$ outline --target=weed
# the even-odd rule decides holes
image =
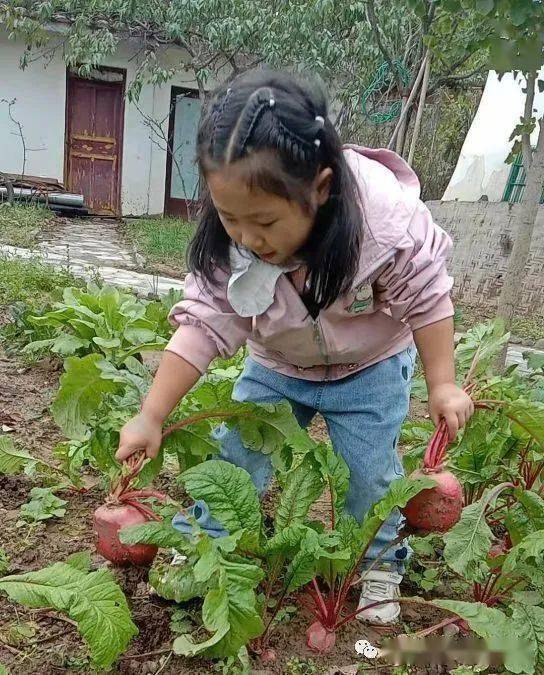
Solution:
[[[178,218],[142,218],[131,220],[126,222],[123,229],[125,236],[146,259],[151,263],[165,264],[181,270],[185,270],[185,261],[186,251],[195,231],[195,225],[184,221]]]
[[[46,207],[39,205],[30,205],[16,204],[11,206],[4,205],[0,209],[0,242],[20,247],[31,248],[36,244],[37,236],[42,228],[50,222],[54,217],[51,211]]]

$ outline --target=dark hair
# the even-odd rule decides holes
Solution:
[[[349,289],[357,268],[362,237],[361,220],[363,216],[358,204],[355,181],[343,154],[341,141],[328,116],[326,97],[320,84],[298,78],[288,72],[260,69],[242,74],[227,85],[220,86],[202,112],[197,139],[197,156],[201,178],[201,188],[199,224],[189,251],[189,268],[213,284],[216,266],[228,268],[230,239],[222,225],[206,184],[206,174],[243,158],[249,158],[249,185],[308,206],[309,186],[321,168],[330,167],[333,173],[329,200],[316,211],[313,228],[307,242],[299,253],[308,268],[308,288],[304,297],[306,304],[318,310],[327,307]],[[262,161],[265,152],[267,161]]]

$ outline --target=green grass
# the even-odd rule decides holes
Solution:
[[[124,237],[135,246],[137,251],[145,257],[147,263],[165,265],[178,270],[186,270],[185,259],[187,248],[196,228],[195,224],[186,222],[178,218],[165,217],[163,218],[148,218],[132,219],[125,222],[123,226]]]
[[[30,248],[36,243],[38,234],[44,225],[45,225],[54,218],[52,212],[44,206],[36,205],[31,205],[15,204],[11,206],[4,204],[0,206],[0,242],[16,246]]]
[[[37,307],[49,302],[60,299],[62,295],[63,288],[67,286],[81,286],[83,282],[76,279],[68,272],[56,269],[35,259],[28,260],[0,257],[0,308],[5,307],[15,302],[21,301]]]

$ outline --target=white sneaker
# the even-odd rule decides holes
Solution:
[[[367,573],[363,572],[361,580],[362,587],[359,601],[358,608],[363,608],[368,605],[378,601],[392,599],[400,597],[399,585],[403,577],[396,572],[384,570],[374,569]],[[400,615],[400,606],[398,602],[390,602],[372,607],[357,614],[358,619],[367,623],[384,625],[395,623]]]

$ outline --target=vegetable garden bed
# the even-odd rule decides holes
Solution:
[[[398,481],[361,527],[342,512],[348,469],[331,451],[318,424],[309,435],[299,429],[286,405],[265,407],[231,402],[230,393],[243,356],[218,364],[173,413],[161,455],[129,480],[113,458],[119,426],[137,409],[151,378],[141,359],[142,352],[165,343],[169,329],[164,320],[167,303],[147,303],[107,288],[91,287],[86,292],[73,288],[56,307],[29,311],[21,325],[27,354],[42,359],[30,367],[14,356],[0,355],[0,455],[2,526],[0,540],[0,663],[11,673],[76,672],[161,673],[240,672],[301,673],[356,672],[356,668],[385,672],[409,672],[357,653],[354,644],[363,639],[378,647],[391,635],[452,626],[461,631],[473,631],[492,645],[514,635],[524,647],[520,655],[514,648],[506,663],[511,672],[535,673],[544,665],[544,507],[541,471],[544,465],[543,363],[533,362],[531,378],[523,380],[513,371],[498,379],[488,367],[505,338],[496,326],[477,326],[456,349],[460,380],[471,371],[472,394],[481,406],[468,428],[448,450],[449,466],[462,483],[465,505],[461,519],[448,533],[410,538],[416,551],[402,585],[404,599],[400,626],[379,630],[352,620],[359,589],[346,583],[369,538],[386,516],[431,484],[406,479]],[[170,496],[165,504],[143,491],[138,498],[157,518],[119,535],[125,544],[145,543],[159,547],[152,567],[113,567],[94,550],[93,513],[109,493],[118,494],[119,480],[126,482],[125,491],[154,488]],[[216,450],[208,434],[218,420],[237,425],[251,450],[272,453],[278,479],[261,506],[247,474],[229,464],[209,459]],[[195,498],[203,498],[230,534],[225,540],[212,540],[196,530],[188,540],[169,525],[172,514]],[[433,426],[417,413],[405,425],[402,442],[407,474],[420,466]],[[328,653],[320,655],[306,645],[307,628],[317,620],[335,634],[335,645]],[[188,558],[190,565],[169,566],[172,546]],[[411,672],[438,672],[417,665]],[[424,390],[417,381],[414,391],[424,399]]]

